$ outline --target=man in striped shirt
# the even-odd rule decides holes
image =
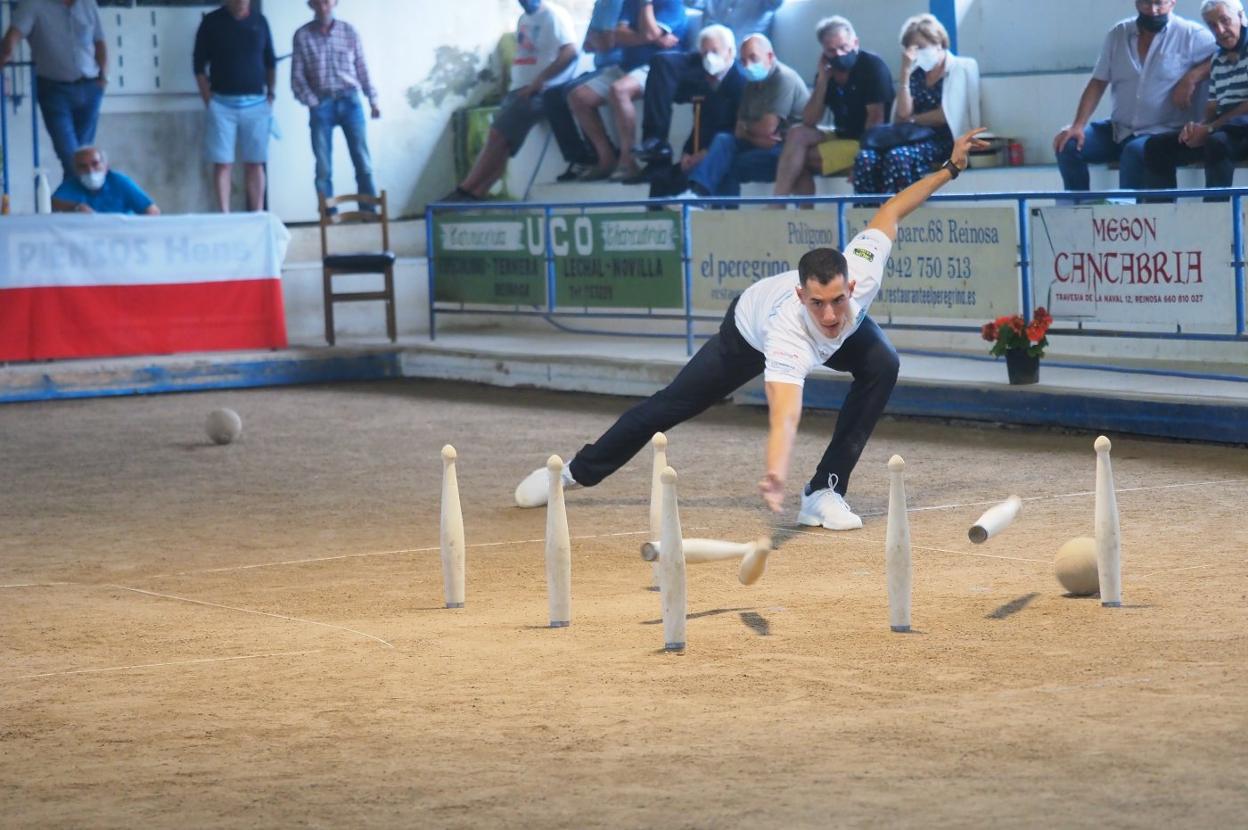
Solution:
[[[294,34],[292,72],[292,86],[295,97],[309,107],[312,147],[316,161],[315,186],[318,194],[327,198],[333,196],[332,173],[333,132],[336,126],[342,128],[355,171],[358,194],[376,195],[370,154],[367,144],[366,125],[360,92],[368,98],[372,119],[380,118],[377,91],[370,81],[360,37],[350,24],[333,18],[337,0],[308,0],[316,18]]]
[[[1232,187],[1235,161],[1248,157],[1248,23],[1241,0],[1204,0],[1201,9],[1202,17],[1214,35],[1219,50],[1212,58],[1210,96],[1203,123],[1188,122],[1181,131],[1158,134],[1149,138],[1144,149],[1146,165],[1172,188],[1177,186],[1176,167],[1181,164],[1204,162],[1207,188]]]

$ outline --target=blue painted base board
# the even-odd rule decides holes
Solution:
[[[124,363],[118,366],[88,368],[72,362],[48,363],[44,372],[36,373],[27,365],[19,372],[0,372],[0,403],[27,402],[82,398],[136,395],[350,381],[370,381],[402,377],[399,352],[400,351],[363,352],[331,357],[309,356],[288,353],[281,357],[258,355],[246,357],[221,356],[156,359],[151,363],[137,363],[131,368]]]
[[[956,419],[1064,428],[1231,444],[1248,444],[1248,406],[1213,403],[1206,401],[1175,402],[1061,392],[1025,387],[982,387],[899,383],[890,400],[885,414]],[[851,384],[847,381],[807,378],[803,405],[810,408],[839,410]],[[761,389],[750,389],[742,394],[751,403],[766,404]]]

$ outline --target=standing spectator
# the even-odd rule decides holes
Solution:
[[[546,104],[545,91],[566,84],[574,71],[578,53],[574,26],[567,12],[549,0],[519,0],[523,12],[517,25],[517,48],[511,73],[511,89],[505,97],[489,131],[486,143],[468,175],[443,201],[476,201],[483,198],[505,170],[508,157],[518,152],[533,125],[543,118]]]
[[[733,133],[721,133],[715,136],[704,159],[689,172],[690,188],[683,196],[738,196],[742,182],[774,180],[777,161],[781,153],[785,134],[790,125],[799,122],[810,95],[805,84],[795,71],[777,60],[770,41],[765,35],[756,34],[747,38],[741,49],[741,58],[747,83],[738,108],[736,127]]]
[[[886,64],[878,55],[862,50],[852,24],[844,17],[834,16],[819,22],[815,35],[822,48],[814,91],[803,112],[802,123],[789,130],[778,166],[774,195],[813,195],[815,191],[813,176],[817,174],[827,176],[851,169],[860,147],[860,141],[865,131],[889,121],[894,99],[892,79]],[[817,126],[826,110],[833,115],[834,132],[821,131]]]
[[[980,125],[979,74],[978,65],[973,59],[956,56],[949,51],[950,39],[944,26],[932,14],[921,14],[908,19],[903,26],[900,39],[902,48],[901,79],[895,105],[894,122],[918,126],[895,131],[891,128],[877,128],[874,134],[888,132],[905,137],[906,141],[885,147],[870,147],[872,132],[864,136],[864,147],[855,159],[853,172],[855,193],[895,193],[924,177],[939,161],[948,157],[953,147],[953,137]]]
[[[0,45],[0,70],[9,63],[20,40],[28,37],[35,67],[37,100],[66,180],[74,178],[74,152],[94,141],[102,98],[107,84],[107,49],[100,15],[96,0],[21,0],[14,9],[11,24]]]
[[[584,175],[583,180],[626,179],[637,173],[638,168],[632,154],[632,143],[636,128],[636,114],[633,101],[642,96],[651,57],[659,50],[672,48],[680,42],[686,28],[686,14],[679,0],[626,0],[625,12],[633,24],[617,28],[614,42],[623,48],[621,64],[609,67],[573,89],[568,96],[569,104],[586,137],[594,147],[599,164]],[[610,104],[621,149],[618,154],[611,145],[598,108],[606,102]]]
[[[1248,156],[1248,38],[1245,26],[1245,14],[1241,0],[1205,0],[1201,8],[1202,17],[1215,37],[1219,50],[1212,60],[1210,97],[1203,122],[1189,122],[1181,131],[1156,134],[1147,139],[1144,150],[1145,160],[1151,172],[1158,177],[1160,186],[1172,188],[1177,187],[1176,170],[1177,165],[1200,161],[1204,163],[1206,188],[1224,188],[1233,186],[1234,162]]]
[[[698,120],[686,143],[678,163],[658,167],[653,161],[650,167],[650,198],[659,198],[677,195],[689,187],[688,174],[706,158],[709,146],[718,134],[732,135],[735,127],[740,100],[746,84],[744,76],[736,60],[735,40],[731,29],[719,24],[713,24],[700,29],[698,39],[702,70],[706,73],[709,91],[697,112]]]
[[[204,16],[197,32],[193,56],[193,65],[200,94],[206,106],[205,155],[214,166],[214,176],[220,211],[229,212],[236,144],[244,165],[247,209],[254,212],[262,209],[266,182],[265,172],[272,121],[272,105],[275,95],[276,61],[270,29],[264,16],[251,10],[251,0],[226,0],[222,7]]]
[[[673,102],[688,103],[696,97],[707,97],[711,92],[710,74],[703,71],[703,55],[697,49],[689,51],[662,51],[651,57],[643,101],[642,140],[632,151],[640,162],[657,165],[655,170],[665,168],[672,159],[672,150],[668,142]],[[685,0],[685,5],[702,11],[702,29],[718,24],[733,32],[734,43],[743,43],[752,33],[768,34],[775,13],[784,0]],[[650,177],[647,170],[634,179],[641,180]]]
[[[102,213],[158,215],[160,210],[148,195],[127,175],[110,170],[105,152],[93,146],[84,146],[76,152],[73,159],[75,176],[64,181],[52,195],[52,208],[57,212]]]
[[[1195,89],[1209,74],[1209,59],[1216,48],[1211,33],[1204,27],[1173,14],[1174,0],[1135,0],[1138,16],[1119,22],[1108,32],[1093,72],[1079,100],[1074,121],[1059,131],[1053,145],[1066,191],[1087,191],[1090,186],[1088,164],[1120,161],[1119,186],[1125,189],[1141,189],[1157,185],[1144,162],[1144,145],[1149,135],[1181,129],[1190,118]],[[1088,123],[1107,87],[1111,92],[1112,110],[1109,120]]]
[[[380,119],[377,90],[371,82],[361,41],[355,28],[344,21],[335,20],[334,13],[338,0],[309,0],[308,4],[316,18],[294,34],[291,76],[294,97],[309,108],[312,147],[316,162],[315,185],[318,194],[326,198],[333,197],[332,170],[333,130],[341,126],[355,171],[357,193],[375,196],[377,192],[373,177],[371,159],[367,143],[366,124],[360,93],[368,98],[371,118]]]

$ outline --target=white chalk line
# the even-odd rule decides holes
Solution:
[[[146,577],[152,579],[218,573],[223,573],[282,566],[308,564],[359,558],[390,556],[414,553],[440,551],[440,545],[372,552],[342,554],[330,556],[284,560],[243,565],[203,569],[198,569]],[[544,538],[530,539],[467,544],[466,549],[472,549],[544,543]],[[624,531],[590,535],[572,536],[572,540],[587,540],[628,536],[647,535],[649,530],[641,531]]]
[[[40,582],[36,583],[26,583],[0,584],[0,589],[23,589],[28,588],[51,587],[66,586],[76,584],[69,582]]]
[[[232,606],[136,588],[114,584],[105,587],[128,591],[157,598],[174,600],[194,604],[273,618],[293,622],[309,624],[352,633],[380,643],[389,648],[394,648],[393,644],[379,637],[351,628],[303,618],[294,617],[263,611]]]
[[[1248,477],[1238,479],[1217,480],[1160,485],[1155,485],[1121,488],[1116,488],[1115,493],[1120,494],[1223,485],[1240,484],[1248,483]],[[988,500],[908,508],[907,513],[945,510],[994,505],[1000,503],[1003,499]],[[1020,497],[1023,502],[1035,502],[1094,496],[1095,490],[1086,490],[1067,493]],[[887,515],[886,511],[865,512],[859,515],[866,517],[875,517]]]
[[[884,541],[875,539],[852,532],[826,531],[822,532],[791,529],[785,529],[782,534],[793,534],[821,538],[828,540],[857,542],[879,547],[884,546]],[[953,550],[912,544],[911,549],[938,552],[955,555],[1043,564],[1047,565],[1052,563],[1044,560]]]
[[[1143,579],[1154,575],[1166,573],[1175,573],[1192,570],[1208,568],[1217,566],[1214,562],[1208,564],[1196,565],[1183,567],[1154,570],[1134,578],[1137,579]]]
[[[299,651],[255,654],[216,658],[203,658],[121,666],[81,669],[35,674],[15,677],[11,680],[20,680],[95,673],[103,673],[166,667],[228,662],[247,660],[309,655],[323,652],[322,649]]]

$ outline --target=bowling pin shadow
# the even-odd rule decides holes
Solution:
[[[1035,592],[1021,596],[1004,604],[985,616],[986,619],[1005,619],[1025,609],[1039,594]]]
[[[690,620],[729,613],[748,611],[751,609],[741,608],[729,608],[727,609],[715,609],[706,611],[687,614],[685,619]],[[663,621],[660,617],[659,619],[642,621],[642,625],[661,625]]]
[[[749,628],[760,636],[765,637],[770,635],[770,625],[768,620],[755,612],[741,612],[739,615],[742,622]]]

